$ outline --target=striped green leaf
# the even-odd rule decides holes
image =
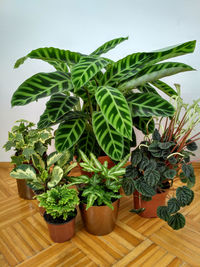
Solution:
[[[147,134],[153,133],[155,126],[154,119],[153,121],[152,117],[133,117],[133,125],[143,133],[146,135]]]
[[[61,73],[62,72],[52,72],[50,73],[39,73],[34,75],[28,79],[18,87],[18,88],[13,95],[12,98],[11,102],[12,106],[25,105],[33,101],[35,101],[43,97],[49,96],[52,94],[66,90],[70,90],[73,88],[72,87],[69,75]]]
[[[126,100],[122,93],[119,90],[109,86],[102,86],[97,89],[95,96],[97,101],[104,116],[108,122],[108,123],[112,125],[112,127],[122,135],[127,138],[131,140],[132,138],[132,120],[130,110],[129,108]]]
[[[88,156],[91,154],[89,153],[94,151],[94,148],[96,144],[96,139],[93,132],[88,130],[88,129],[84,131],[79,140],[77,144],[78,149],[82,151]]]
[[[96,55],[98,56],[102,54],[106,53],[110,50],[114,48],[119,44],[124,41],[128,39],[128,37],[119,37],[121,38],[117,38],[109,41],[105,43],[94,51],[94,52],[91,53],[91,55]]]
[[[171,97],[171,96],[176,95],[177,95],[177,93],[174,89],[164,82],[160,80],[156,80],[158,81],[151,82],[152,85],[156,87],[160,90],[166,94]]]
[[[109,62],[103,58],[91,56],[86,56],[88,57],[82,57],[78,63],[73,67],[71,72],[72,76],[72,82],[75,88],[75,91],[81,87],[88,83],[89,80],[93,77],[102,69],[107,65],[109,64]]]
[[[153,87],[148,83],[145,84],[137,87],[137,88],[140,92],[147,93],[153,93],[157,95],[159,95],[154,87]]]
[[[123,154],[123,146],[124,146],[123,142],[123,138],[120,134],[115,131],[112,126],[108,124],[103,115],[101,112],[94,112],[92,118],[93,129],[97,140],[100,146],[106,154],[112,158],[113,160],[117,160],[117,161],[121,159]]]
[[[64,115],[68,112],[77,104],[78,100],[78,98],[71,96],[66,96],[65,94],[57,93],[58,94],[53,94],[48,102],[46,103],[47,111],[49,115],[49,117],[52,122],[56,122]]]
[[[129,104],[132,110],[132,116],[139,116],[143,117],[152,116],[164,116],[162,117],[168,116],[172,116],[174,113],[174,109],[172,105],[164,99],[154,94],[146,93],[133,93],[127,97],[127,101]]]
[[[164,62],[166,63],[162,63],[150,66],[144,68],[131,78],[131,80],[120,86],[119,89],[125,93],[130,90],[136,88],[141,85],[143,85],[148,82],[152,82],[164,77],[176,74],[182,72],[195,70],[193,68],[185,64],[176,62]]]
[[[39,48],[31,51],[28,55],[17,60],[14,66],[14,68],[18,68],[21,64],[23,64],[25,60],[29,58],[34,59],[39,59],[47,62],[54,66],[57,69],[62,70],[63,68],[67,70],[66,64],[70,66],[79,62],[80,59],[83,55],[77,52],[73,52],[69,50],[65,50],[52,47],[46,47],[42,48]]]
[[[83,132],[85,128],[85,120],[81,119],[77,119],[77,120],[66,121],[60,124],[56,132],[55,140],[55,144],[57,151],[63,151],[72,147],[79,139]]]

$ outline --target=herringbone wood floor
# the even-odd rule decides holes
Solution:
[[[158,267],[167,266],[200,266],[200,165],[195,163],[195,170],[197,177],[197,184],[195,188],[195,200],[191,206],[184,208],[184,214],[186,215],[187,223],[184,229],[177,231],[172,231],[165,222],[157,218],[153,219],[142,218],[136,214],[128,213],[132,206],[132,197],[122,197],[121,202],[118,220],[114,231],[108,235],[99,237],[88,234],[84,229],[79,214],[76,223],[76,234],[71,241],[60,244],[53,243],[49,237],[46,225],[38,211],[36,200],[30,201],[19,199],[16,188],[16,181],[9,176],[9,172],[12,167],[6,163],[0,163],[0,266],[7,266],[34,267],[43,266],[47,267],[54,266],[91,266],[150,266]]]

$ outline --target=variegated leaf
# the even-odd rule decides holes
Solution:
[[[78,63],[73,67],[71,72],[72,76],[72,82],[75,88],[75,92],[81,87],[82,87],[89,82],[92,77],[93,77],[102,69],[107,65],[108,65],[108,61],[102,58],[93,56],[89,56],[85,57],[82,57]]]
[[[63,154],[56,151],[54,152],[52,152],[49,156],[48,154],[47,163],[48,168],[49,167],[55,163],[61,158]]]
[[[129,108],[126,100],[122,93],[119,90],[109,86],[104,86],[98,88],[95,95],[97,101],[104,116],[110,125],[123,136],[126,137],[131,140],[132,138],[132,120],[130,110]]]
[[[163,117],[167,116],[172,116],[174,113],[174,107],[168,102],[164,99],[154,94],[146,93],[133,93],[127,97],[127,101],[129,104],[132,110],[132,116],[139,116],[143,117],[156,116],[163,116]]]
[[[48,188],[50,188],[54,187],[59,183],[63,176],[63,170],[62,168],[58,166],[54,166],[51,176],[51,180],[47,183]]]
[[[123,142],[123,138],[120,134],[116,132],[114,128],[110,125],[108,123],[101,112],[94,112],[92,118],[93,129],[97,140],[100,146],[106,154],[112,158],[113,160],[117,160],[117,161],[121,159],[123,154],[123,149],[124,144]]]
[[[62,69],[64,71],[66,68],[63,66],[66,64],[70,66],[79,62],[80,59],[83,55],[77,52],[73,52],[69,50],[65,50],[52,47],[46,47],[42,48],[39,48],[31,51],[28,55],[17,60],[15,64],[14,68],[18,68],[21,64],[23,64],[26,59],[28,58],[35,59],[39,59],[45,61],[49,63],[55,67],[60,70]]]
[[[49,117],[52,122],[56,122],[64,115],[68,112],[77,104],[78,100],[78,98],[71,96],[66,96],[65,94],[57,93],[58,94],[53,94],[48,102],[46,103],[47,111],[49,115]]]
[[[12,98],[11,102],[12,106],[25,105],[31,102],[39,99],[43,97],[49,96],[55,93],[64,91],[65,90],[71,90],[72,88],[71,82],[70,78],[68,74],[64,74],[60,72],[54,72],[50,73],[39,73],[34,75],[21,84],[15,92],[12,97]]]
[[[139,72],[134,76],[127,82],[123,84],[119,87],[120,91],[122,91],[126,94],[128,92],[132,89],[136,88],[141,85],[143,85],[148,82],[151,82],[156,81],[161,78],[164,77],[176,74],[181,72],[194,70],[193,68],[185,64],[177,62],[164,62],[166,63],[162,63],[146,67]]]
[[[117,38],[109,41],[105,43],[98,48],[93,52],[92,51],[91,55],[98,55],[98,56],[102,54],[106,53],[110,50],[114,48],[119,44],[124,41],[128,39],[128,37],[122,38],[124,37],[119,37],[121,38]]]
[[[22,164],[12,170],[10,173],[10,176],[14,177],[12,178],[20,179],[24,179],[31,180],[36,179],[36,173],[33,167],[29,165],[25,164]]]
[[[160,80],[156,80],[158,81],[151,82],[152,85],[156,87],[160,90],[166,94],[171,97],[171,96],[176,95],[177,95],[177,92],[170,86],[164,82]]]
[[[85,128],[85,120],[81,119],[77,119],[77,120],[64,121],[64,122],[60,124],[56,132],[55,141],[55,145],[57,150],[59,151],[63,151],[72,147],[79,139],[83,132]]]

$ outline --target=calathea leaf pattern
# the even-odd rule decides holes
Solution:
[[[132,93],[127,97],[127,101],[129,104],[131,108],[132,112],[132,116],[164,116],[162,117],[168,116],[172,116],[174,112],[174,109],[172,105],[164,99],[154,94],[146,93]]]
[[[13,95],[12,98],[11,102],[12,106],[25,105],[40,98],[52,95],[52,94],[66,90],[70,90],[73,88],[72,87],[69,75],[61,73],[62,72],[52,72],[50,73],[39,73],[34,75],[28,79],[18,87],[18,88]]]
[[[93,129],[97,140],[100,146],[106,154],[110,156],[111,158],[115,160],[119,160],[122,158],[123,152],[123,138],[119,133],[114,130],[112,126],[108,124],[108,123],[101,112],[94,112],[92,118]]]
[[[97,102],[101,109],[102,113],[110,125],[119,133],[125,137],[131,140],[132,138],[132,120],[130,110],[126,100],[123,95],[120,91],[112,87],[108,86],[101,86],[103,87],[98,87],[95,95]]]

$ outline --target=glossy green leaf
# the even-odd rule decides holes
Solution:
[[[106,154],[112,158],[114,160],[119,160],[122,158],[123,152],[123,137],[117,132],[115,130],[112,126],[108,124],[103,115],[101,112],[94,112],[92,118],[93,129],[97,140],[100,146]]]
[[[158,81],[151,82],[151,84],[166,94],[171,97],[171,96],[176,95],[177,95],[177,93],[172,87],[160,80],[156,80]]]
[[[170,217],[168,221],[168,225],[174,229],[174,230],[178,230],[184,227],[185,225],[185,218],[181,213],[177,213],[171,216]]]
[[[140,92],[145,93],[153,93],[157,95],[159,95],[155,88],[153,87],[148,83],[146,83],[146,84],[138,86],[137,88]]]
[[[91,55],[98,55],[98,56],[102,54],[106,53],[110,50],[114,48],[119,44],[124,41],[128,39],[128,37],[122,38],[124,37],[119,37],[121,38],[117,38],[109,41],[105,43],[99,47],[93,52],[92,51]]]
[[[180,211],[180,205],[176,198],[170,198],[167,203],[167,208],[169,213],[171,214],[177,212],[179,209]]]
[[[157,185],[158,181],[159,183],[160,177],[160,173],[156,170],[150,169],[148,169],[144,171],[144,177],[143,177],[145,182],[152,187],[156,185]]]
[[[146,93],[132,93],[127,97],[127,101],[131,108],[133,117],[134,116],[139,116],[143,117],[150,116],[161,116],[165,117],[172,116],[174,113],[174,107],[168,102],[164,99],[154,94]]]
[[[83,132],[85,128],[85,120],[81,119],[76,119],[78,120],[73,120],[62,122],[59,126],[56,132],[55,140],[55,144],[57,151],[63,151],[72,147],[79,139]]]
[[[78,63],[73,67],[71,72],[72,78],[72,82],[75,88],[75,93],[76,91],[76,90],[82,87],[90,81],[90,79],[94,77],[99,71],[108,65],[108,61],[102,58],[93,56],[89,56],[85,57],[82,57]]]
[[[78,149],[82,150],[88,157],[91,151],[92,152],[94,151],[94,147],[96,144],[96,139],[93,132],[86,129],[81,136],[78,142],[77,141],[77,145]]]
[[[168,209],[166,206],[159,206],[157,209],[157,213],[158,217],[164,220],[164,221],[168,221],[170,216]]]
[[[154,196],[156,193],[152,187],[148,185],[145,181],[141,179],[137,179],[134,183],[136,190],[140,193],[145,196],[150,197]]]
[[[95,96],[97,101],[104,116],[108,122],[118,133],[131,140],[132,138],[132,121],[129,107],[122,93],[118,90],[112,87],[106,86],[102,87],[99,87],[96,92]]]
[[[192,190],[185,186],[181,186],[183,187],[178,187],[176,190],[176,197],[180,205],[181,206],[183,207],[190,204],[193,200],[194,196],[194,192]]]
[[[134,126],[138,129],[142,131],[142,133],[147,134],[149,134],[153,132],[155,127],[155,124],[153,119],[151,118],[153,117],[133,117],[132,120]]]
[[[72,88],[70,79],[68,75],[60,72],[53,72],[49,73],[39,73],[34,75],[21,84],[15,92],[12,97],[12,98],[11,102],[12,106],[25,105],[33,101],[35,101],[43,97],[49,96],[55,93],[64,91],[65,90],[71,90]]]

